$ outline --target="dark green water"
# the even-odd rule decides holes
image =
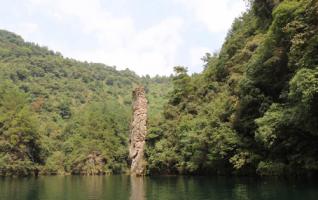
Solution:
[[[0,199],[5,200],[99,200],[103,199],[108,200],[187,200],[282,200],[318,200],[318,184],[307,181],[296,181],[260,180],[241,178],[230,178],[220,177],[216,178],[192,177],[159,177],[131,178],[128,176],[98,176],[92,177],[70,176],[63,177],[55,176],[50,177],[26,178],[0,178]]]

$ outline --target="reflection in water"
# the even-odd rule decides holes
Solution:
[[[90,176],[86,177],[78,176],[69,176],[63,177],[55,176],[49,177],[29,178],[0,178],[0,200],[99,200],[176,200],[180,199],[185,200],[252,200],[271,200],[275,199],[284,200],[297,200],[301,199],[312,200],[316,200],[318,195],[318,185],[316,181],[282,181],[274,179],[260,180],[251,178],[219,177],[197,177],[175,176],[141,177],[117,176]]]
[[[130,180],[132,181],[130,183],[131,185],[130,200],[146,200],[145,196],[145,192],[144,177],[141,177],[131,176]]]
[[[103,188],[103,179],[101,177],[97,176],[88,176],[87,179],[87,181],[85,181],[87,190],[87,196],[88,200],[92,200],[101,199]]]
[[[239,183],[235,184],[233,190],[235,199],[245,200],[249,200],[248,193],[248,189],[246,184],[242,184]]]

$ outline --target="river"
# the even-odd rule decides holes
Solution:
[[[276,200],[318,200],[318,183],[311,181],[284,181],[276,179],[237,178],[219,177],[197,177],[175,176],[165,176],[138,178],[120,175],[116,176],[46,176],[22,178],[0,178],[0,199],[3,200]]]

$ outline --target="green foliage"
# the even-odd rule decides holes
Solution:
[[[150,173],[225,173],[271,175],[280,175],[289,173],[298,174],[317,172],[318,166],[318,150],[317,146],[318,136],[318,85],[318,75],[317,71],[318,63],[317,32],[318,4],[315,0],[251,0],[249,10],[239,18],[235,20],[219,53],[212,56],[208,53],[203,59],[205,68],[203,73],[190,76],[186,74],[185,68],[177,67],[173,90],[170,94],[168,103],[164,106],[163,119],[152,126],[148,139],[147,155]]]
[[[67,168],[71,169],[73,173],[91,174],[102,173],[100,174],[111,172],[120,172],[124,170],[127,151],[126,137],[127,127],[121,127],[118,121],[128,125],[128,121],[124,122],[129,118],[125,114],[125,110],[121,109],[118,105],[106,105],[103,103],[93,103],[83,109],[80,116],[78,116],[69,123],[64,132],[65,142],[62,146],[66,157]],[[85,165],[85,163],[93,154],[98,157],[101,161],[90,166]],[[95,166],[95,169],[98,165],[102,165],[100,171],[92,171]]]
[[[276,104],[272,104],[268,111],[266,112],[262,118],[256,119],[256,122],[258,126],[258,128],[255,135],[256,139],[264,143],[266,147],[270,147],[274,144],[277,137],[278,130],[280,129],[282,125],[286,120],[284,117],[284,108]]]
[[[305,68],[298,71],[290,82],[290,87],[289,98],[295,102],[302,104],[305,107],[307,107],[306,111],[310,111],[313,105],[314,106],[316,102],[315,101],[317,97],[318,89],[318,68],[312,69],[305,69]]]
[[[65,155],[64,153],[60,151],[55,151],[57,152],[53,152],[53,154],[46,159],[46,161],[45,165],[42,169],[42,173],[45,174],[61,174],[59,175],[65,174],[65,168],[64,164],[66,160]]]
[[[25,42],[21,37],[9,32],[0,30],[0,112],[0,173],[4,175],[26,175],[35,173],[52,174],[66,174],[70,173],[93,174],[118,173],[124,171],[127,166],[127,145],[131,113],[131,92],[139,83],[146,87],[149,104],[149,123],[159,120],[161,111],[167,95],[170,90],[171,77],[140,77],[128,69],[120,71],[115,68],[96,63],[79,62],[72,59],[63,58],[61,54],[31,43]]]
[[[261,175],[264,176],[273,176],[282,175],[284,172],[285,168],[285,164],[281,163],[270,162],[262,161],[258,164],[257,172]]]
[[[175,173],[186,174],[209,173],[225,173],[230,168],[230,164],[229,160],[236,147],[239,142],[237,135],[228,122],[233,112],[232,99],[229,98],[227,92],[220,92],[216,94],[215,91],[211,91],[210,97],[205,99],[207,91],[199,91],[203,93],[194,95],[194,93],[198,88],[196,84],[203,81],[201,76],[191,78],[182,67],[175,68],[176,74],[173,80],[174,87],[170,95],[170,99],[164,110],[164,119],[150,128],[147,138],[147,149],[146,153],[148,161],[148,165],[149,173]]]
[[[24,42],[20,36],[4,31],[0,31],[0,81],[12,82],[0,88],[0,174],[31,174],[40,169],[42,173],[53,174],[73,173],[78,174],[103,174],[121,172],[127,168],[127,146],[131,107],[131,91],[137,85],[141,84],[145,86],[149,103],[149,126],[146,146],[147,169],[150,174],[255,174],[263,176],[274,176],[286,174],[304,174],[318,171],[318,26],[318,3],[314,0],[249,0],[250,9],[240,17],[235,20],[219,53],[204,55],[204,72],[188,76],[186,67],[177,66],[173,77],[140,77],[128,70],[119,71],[112,67],[94,63],[83,63],[64,58],[59,54],[33,44]]]
[[[0,172],[4,175],[27,175],[37,169],[37,165],[42,163],[40,137],[36,116],[36,114],[31,111],[27,101],[27,95],[22,93],[10,83],[2,83],[0,89],[0,114],[0,147],[1,151],[0,156]]]

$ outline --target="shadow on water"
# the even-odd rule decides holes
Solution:
[[[310,200],[316,200],[318,195],[318,185],[316,181],[303,180],[285,181],[274,179],[264,179],[260,180],[252,178],[207,177],[166,176],[150,177],[109,176],[48,176],[49,177],[27,178],[0,178],[0,200],[88,200],[180,200],[178,199],[188,200],[252,200],[256,199],[261,200],[297,200],[301,199]]]

